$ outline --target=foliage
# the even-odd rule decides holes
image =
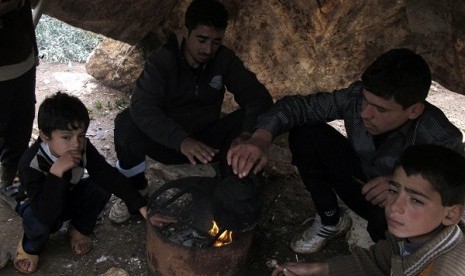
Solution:
[[[84,63],[91,52],[102,40],[103,36],[91,32],[76,28],[51,17],[43,15],[40,20],[36,30],[37,41],[39,49],[39,54],[42,55],[46,62],[66,62],[71,61]]]
[[[97,100],[97,101],[94,102],[93,105],[96,109],[102,109],[103,107],[103,106],[101,102]]]

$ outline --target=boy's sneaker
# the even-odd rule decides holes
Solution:
[[[109,217],[110,221],[114,222],[115,223],[122,223],[128,220],[131,216],[131,215],[127,207],[127,206],[123,200],[119,198],[117,198],[114,204],[111,208],[110,210]],[[142,196],[147,197],[148,195],[148,186],[142,190],[139,190],[139,192]]]
[[[336,225],[323,225],[321,221],[321,217],[317,214],[312,225],[308,229],[298,236],[291,242],[290,246],[293,251],[297,253],[310,254],[319,251],[325,244],[327,240],[341,235],[347,232],[350,228],[352,224],[352,221],[347,212],[343,212],[341,217],[339,221]]]

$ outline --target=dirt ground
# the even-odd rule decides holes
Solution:
[[[294,254],[288,246],[291,239],[308,225],[303,225],[306,219],[314,214],[312,203],[298,176],[293,174],[283,176],[271,175],[266,178],[262,193],[264,208],[261,218],[256,228],[252,254],[246,275],[270,275],[267,263],[273,260],[280,262],[290,261],[312,261],[323,260],[336,255],[349,254],[348,246],[343,237],[330,241],[322,252],[311,255]],[[112,268],[121,268],[130,275],[143,275],[147,274],[146,263],[146,222],[139,217],[133,217],[127,222],[119,225],[111,223],[108,218],[109,208],[115,200],[113,198],[104,210],[94,233],[94,249],[88,254],[82,257],[77,257],[72,254],[65,228],[52,236],[46,250],[40,257],[39,269],[35,275],[100,275]],[[129,101],[129,96],[103,86],[87,74],[83,64],[42,64],[38,67],[37,82],[37,102],[40,103],[46,96],[59,91],[67,92],[78,96],[87,106],[91,112],[92,121],[88,131],[88,135],[96,147],[107,159],[110,164],[115,164],[115,156],[113,144],[113,118]],[[452,122],[465,132],[465,97],[446,90],[435,83],[428,100],[443,109]],[[0,252],[7,252],[13,256],[18,242],[22,234],[21,219],[8,205],[0,200]],[[152,192],[164,182],[155,175],[153,170],[149,169],[147,173],[150,180],[150,188]],[[18,275],[10,261],[6,267],[0,270],[0,275]],[[35,124],[33,137],[37,137],[37,128]],[[341,124],[336,123],[337,127],[341,129]]]

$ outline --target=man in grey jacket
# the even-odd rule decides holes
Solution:
[[[242,177],[246,176],[250,171],[259,172],[265,165],[268,158],[268,152],[272,139],[282,132],[289,131],[289,146],[292,153],[292,162],[297,167],[303,182],[311,194],[317,213],[313,225],[291,242],[291,248],[297,253],[312,253],[320,250],[328,239],[345,233],[351,227],[351,221],[348,215],[339,209],[337,195],[349,208],[368,221],[367,229],[374,242],[383,239],[387,228],[383,208],[387,195],[388,183],[397,160],[404,149],[411,145],[422,144],[437,144],[453,149],[463,155],[462,134],[446,117],[442,111],[425,100],[431,84],[431,75],[429,67],[422,57],[407,49],[393,49],[383,54],[366,69],[362,76],[362,81],[355,82],[347,88],[328,93],[317,93],[304,96],[293,96],[282,98],[270,111],[259,117],[256,131],[248,141],[230,149],[227,158],[235,173]],[[346,138],[326,123],[336,119],[343,119],[347,136]]]

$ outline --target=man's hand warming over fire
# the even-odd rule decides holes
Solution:
[[[154,213],[149,219],[151,224],[156,227],[164,227],[165,225],[177,222],[177,219],[173,218],[173,217],[158,213]]]
[[[232,168],[234,173],[240,178],[246,177],[252,170],[256,174],[264,168],[268,160],[268,151],[271,145],[272,139],[271,133],[264,129],[257,129],[253,134],[250,139],[242,143],[236,145],[230,148],[227,154],[227,162]]]

